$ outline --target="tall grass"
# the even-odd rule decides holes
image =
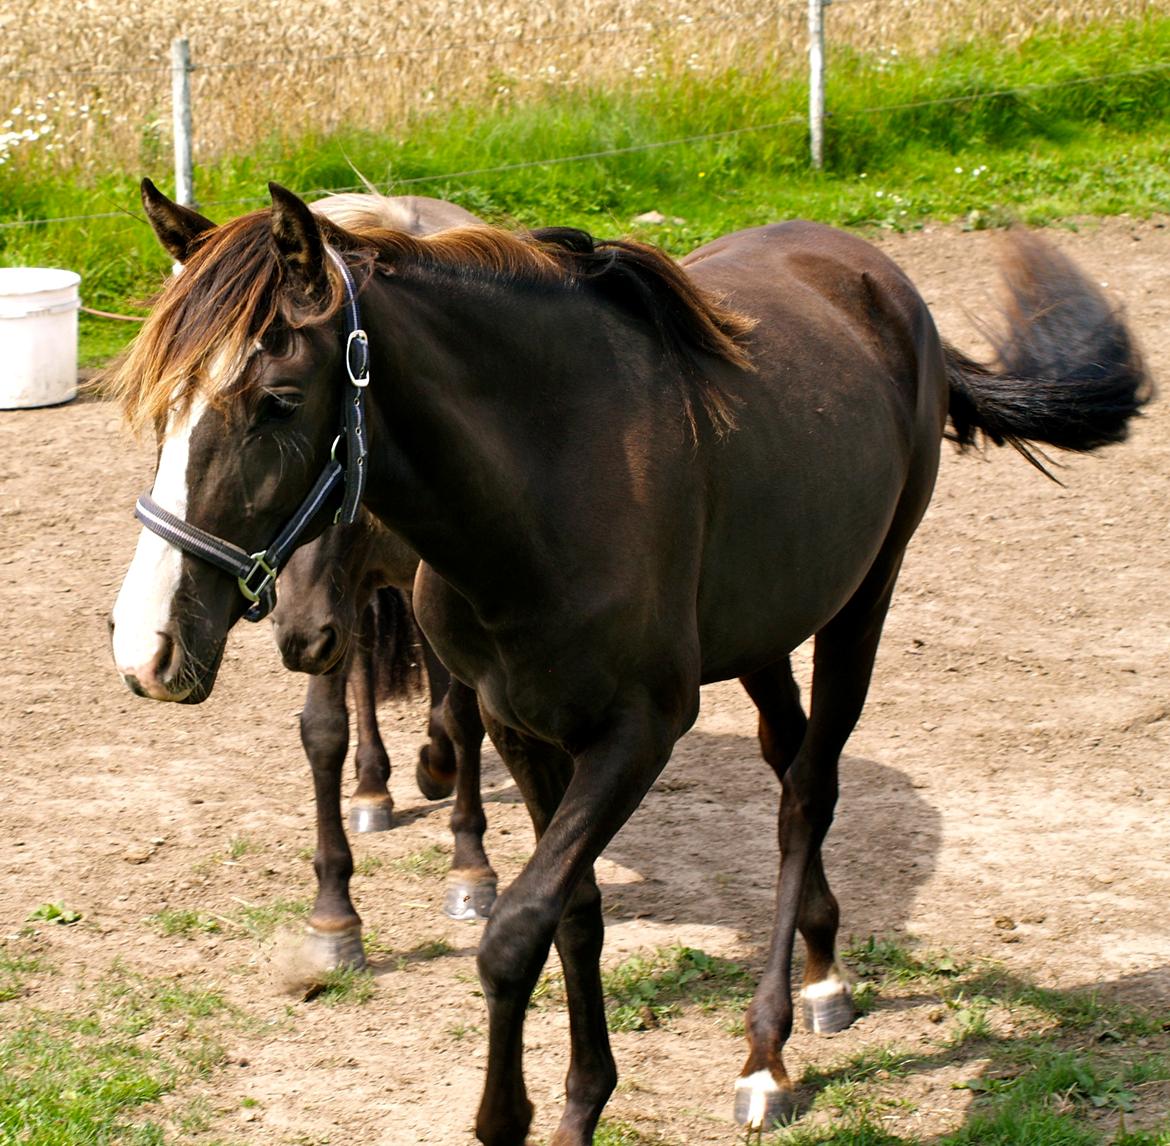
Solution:
[[[1085,23],[1089,5],[1049,6],[1044,24],[1016,32],[1006,5],[916,4],[882,4],[891,40],[909,35],[903,16],[923,13],[920,41],[938,40],[932,52],[897,51],[876,33],[868,48],[833,45],[825,173],[809,171],[805,120],[806,86],[802,72],[764,67],[755,48],[734,66],[715,67],[723,52],[716,44],[697,66],[686,57],[643,75],[542,84],[532,98],[476,91],[440,99],[400,120],[376,118],[376,104],[336,131],[284,129],[200,163],[195,184],[204,211],[218,220],[264,204],[263,187],[270,178],[310,195],[357,184],[357,171],[391,192],[429,194],[453,199],[495,222],[577,224],[601,234],[635,233],[677,254],[728,230],[797,215],[860,227],[912,228],[929,219],[960,220],[973,227],[1128,211],[1141,214],[1170,210],[1170,72],[1153,69],[1170,58],[1170,20],[1157,15]],[[123,312],[151,294],[170,266],[139,215],[136,186],[143,173],[166,185],[170,160],[159,152],[107,168],[79,166],[57,171],[58,152],[39,157],[31,144],[0,167],[0,264],[67,265],[82,272],[85,303]],[[83,356],[101,360],[131,334],[131,325],[83,320]],[[27,227],[4,227],[13,221],[108,213],[115,217]],[[999,28],[1001,36],[962,42],[943,33],[962,27]],[[830,10],[834,21],[859,20],[873,5],[860,0]],[[252,75],[265,85],[275,108],[282,89]],[[659,211],[662,222],[635,223],[637,215]],[[1147,10],[1155,5],[1130,3],[1117,8]]]
[[[226,7],[215,0],[160,0],[147,6],[104,0],[64,7],[52,0],[26,0],[23,20],[5,19],[0,44],[0,122],[0,158],[6,134],[43,133],[38,146],[60,168],[96,175],[113,164],[156,166],[169,152],[169,51],[172,38],[186,35],[191,41],[197,152],[206,159],[251,148],[273,132],[294,139],[308,132],[329,133],[351,124],[395,124],[431,107],[471,101],[502,105],[554,92],[644,83],[690,74],[717,75],[732,67],[781,74],[804,72],[804,0],[672,0],[650,9],[634,0],[593,0],[568,6],[553,0],[432,0],[426,6],[322,3],[291,8],[280,0],[256,0]],[[1039,30],[1072,29],[1098,22],[1166,14],[1165,0],[1051,0],[1038,6],[1001,0],[851,0],[828,9],[827,31],[834,50],[876,52],[888,58],[934,53],[949,45],[983,37],[1016,49]],[[8,141],[20,152],[28,141]]]

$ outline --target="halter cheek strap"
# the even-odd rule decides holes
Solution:
[[[343,305],[346,331],[345,364],[352,391],[344,399],[344,422],[331,457],[312,489],[274,540],[265,550],[249,554],[246,550],[193,525],[162,507],[148,494],[142,494],[136,502],[135,515],[145,527],[179,549],[237,577],[240,592],[250,603],[243,618],[254,623],[264,618],[276,604],[276,575],[299,541],[301,535],[343,482],[345,494],[333,522],[346,524],[354,522],[364,494],[368,454],[363,397],[369,382],[369,348],[367,335],[361,325],[356,288],[349,267],[331,246],[325,249],[342,276],[345,295]],[[337,446],[345,439],[345,464],[337,460]]]

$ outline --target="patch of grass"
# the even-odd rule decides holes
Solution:
[[[482,1036],[483,1030],[479,1025],[460,1023],[453,1024],[446,1032],[451,1039],[455,1041],[461,1041],[467,1038],[478,1038]]]
[[[116,966],[93,988],[82,993],[67,1014],[29,1007],[4,1012],[0,1025],[0,1141],[45,1146],[115,1142],[147,1146],[164,1143],[164,1127],[154,1120],[135,1121],[135,1112],[191,1079],[205,1077],[224,1056],[215,1036],[222,1021],[233,1012],[216,992],[191,990],[169,980],[136,975]],[[182,1117],[193,1116],[194,1107],[188,1104]]]
[[[443,938],[421,942],[409,951],[408,956],[415,961],[427,961],[443,957],[451,953],[456,949]]]
[[[611,1031],[642,1030],[659,1025],[678,1012],[683,1005],[693,1005],[705,1010],[747,1006],[752,988],[752,977],[741,965],[686,946],[678,946],[660,950],[649,956],[633,956],[603,974],[603,985],[608,1001],[608,1020]]]
[[[26,992],[25,976],[35,974],[44,970],[44,965],[38,957],[20,953],[11,949],[5,943],[0,949],[0,1002],[7,1002],[23,996]]]
[[[256,939],[266,939],[280,926],[305,919],[311,909],[311,904],[303,900],[277,900],[266,904],[243,904],[238,912],[234,914],[233,921],[246,933]]]
[[[803,1082],[820,1088],[832,1084],[859,1083],[905,1076],[910,1070],[915,1060],[914,1054],[903,1048],[886,1046],[863,1049],[852,1055],[839,1065],[826,1069],[810,1067],[805,1070]]]
[[[1104,1001],[1095,992],[1064,992],[1038,987],[991,963],[966,964],[945,953],[920,952],[903,945],[873,938],[845,953],[848,962],[872,977],[878,1012],[887,997],[907,1001],[951,1020],[921,1047],[868,1048],[829,1068],[807,1068],[802,1081],[821,1120],[780,1132],[774,1141],[804,1146],[820,1143],[918,1143],[917,1139],[896,1137],[880,1125],[907,1105],[899,1091],[905,1076],[945,1068],[953,1078],[957,1066],[961,1080],[952,1085],[975,1096],[963,1127],[930,1139],[934,1146],[1076,1146],[1116,1139],[1101,1128],[1122,1127],[1129,1113],[1150,1115],[1141,1105],[1141,1087],[1170,1078],[1170,1040],[1164,1015]],[[1170,1142],[1170,1123],[1160,1130],[1115,1138],[1136,1146],[1153,1146],[1162,1134]]]
[[[897,942],[871,935],[865,940],[843,950],[842,954],[849,966],[863,976],[880,976],[884,983],[933,983],[963,974],[968,969],[952,955],[944,952],[915,953]]]
[[[354,863],[354,874],[360,876],[366,877],[374,874],[384,866],[385,861],[379,857],[371,855],[367,855],[362,857]]]
[[[361,1005],[371,1000],[377,991],[372,974],[368,971],[349,968],[338,968],[326,974],[319,990],[314,991],[311,997],[329,1006],[348,1005]]]
[[[593,1141],[595,1146],[673,1146],[670,1140],[643,1132],[627,1122],[610,1118],[602,1118],[596,1130]]]
[[[146,918],[147,922],[153,924],[165,936],[191,938],[199,934],[219,933],[222,929],[220,922],[206,913],[188,909],[165,909]]]
[[[264,850],[264,845],[257,842],[246,836],[236,836],[229,839],[227,849],[227,855],[232,860],[238,860],[249,854],[257,853]]]
[[[391,861],[391,865],[394,870],[408,874],[420,879],[430,879],[446,875],[450,865],[450,857],[448,851],[439,845],[430,845],[418,851]]]

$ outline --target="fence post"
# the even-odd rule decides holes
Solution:
[[[820,171],[823,167],[824,75],[824,7],[830,0],[808,0],[809,54],[809,118],[811,161],[814,168]]]
[[[171,54],[173,127],[176,201],[183,205],[195,207],[192,156],[192,119],[189,76],[191,72],[189,42],[186,38],[178,38],[172,41]]]

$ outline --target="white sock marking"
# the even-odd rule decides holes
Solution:
[[[780,1090],[769,1070],[760,1070],[749,1076],[736,1079],[736,1090],[750,1089],[751,1095],[745,1124],[752,1129],[758,1129],[762,1127],[767,1108],[768,1097]]]

